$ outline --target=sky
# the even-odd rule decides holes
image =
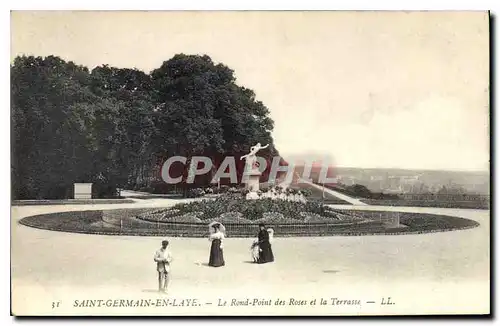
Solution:
[[[333,165],[348,167],[462,170],[489,170],[489,29],[487,12],[473,12],[245,12],[33,12],[12,12],[11,19],[11,61],[16,55],[57,56],[91,68],[104,64],[126,68],[137,68],[149,73],[177,53],[209,55],[215,62],[225,64],[235,71],[238,84],[254,90],[258,99],[267,106],[275,123],[273,134],[275,145],[283,157],[304,156],[329,157]]]

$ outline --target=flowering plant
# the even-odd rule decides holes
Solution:
[[[285,218],[283,214],[276,212],[269,212],[263,214],[263,218],[256,220],[255,223],[276,224],[288,224],[301,223],[301,221],[299,220],[294,219],[290,218]]]
[[[218,217],[205,220],[207,222],[211,222],[215,221],[219,222],[223,224],[229,224],[233,223],[238,224],[248,224],[253,222],[245,218],[243,218],[243,214],[239,212],[227,212],[222,214]]]
[[[189,189],[187,196],[190,198],[196,198],[201,197],[205,195],[205,191],[203,189],[199,188]]]
[[[182,215],[170,217],[171,218],[169,218],[165,220],[169,222],[186,223],[200,223],[201,219],[199,218],[204,214],[201,212],[194,212],[190,213],[187,213]]]
[[[240,191],[243,196],[245,196],[249,193],[249,189],[245,188],[242,188]]]
[[[325,217],[315,213],[309,212],[301,212],[300,215],[304,218],[304,222],[314,223],[318,223],[325,222],[329,221],[329,218]]]

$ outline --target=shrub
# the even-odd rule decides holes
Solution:
[[[201,212],[195,212],[191,213],[187,213],[182,215],[169,217],[164,221],[168,222],[185,223],[200,223],[202,222],[200,218],[204,214]]]
[[[223,224],[227,223],[228,224],[234,223],[239,224],[248,224],[253,222],[249,220],[242,217],[244,215],[238,212],[228,212],[226,213],[222,213],[219,217],[210,219],[209,220],[205,220],[203,221],[209,223],[215,221],[219,222]]]
[[[310,197],[312,194],[312,190],[308,189],[302,189],[301,191],[300,189],[301,194],[305,196],[306,197]]]
[[[291,224],[302,223],[302,221],[296,219],[288,218],[284,217],[284,215],[280,213],[276,212],[268,212],[263,214],[263,218],[261,218],[255,221],[255,223],[276,224]]]
[[[173,192],[173,188],[172,185],[162,182],[154,181],[156,182],[152,182],[149,188],[151,190],[150,192],[154,194],[165,194]]]
[[[315,223],[328,221],[328,218],[321,216],[315,213],[307,212],[301,212],[300,215],[304,220],[304,222],[310,222]]]
[[[95,198],[117,198],[118,196],[118,190],[116,186],[106,184],[99,182],[95,182],[92,186],[92,197]],[[52,197],[47,197],[50,198],[55,198],[55,196],[50,196]]]
[[[234,201],[242,199],[243,197],[241,193],[242,192],[230,192],[228,191],[220,196],[221,199],[224,200],[229,201],[227,202],[231,203]]]
[[[195,189],[190,189],[187,193],[187,197],[190,198],[197,198],[201,197],[205,195],[205,191],[203,189],[199,188],[193,188]]]
[[[241,194],[226,193],[212,200],[204,200],[188,203],[178,204],[167,210],[178,209],[180,214],[184,214],[192,212],[203,212],[204,220],[210,220],[218,218],[223,214],[228,213],[236,214],[247,220],[254,221],[262,219],[266,213],[273,212],[279,213],[283,215],[285,219],[291,219],[299,221],[303,221],[304,217],[299,214],[302,212],[310,212],[322,216],[326,218],[337,219],[336,214],[339,213],[329,211],[327,206],[325,206],[320,203],[311,201],[307,202],[290,201],[278,199],[262,198],[254,200],[247,200],[242,198]],[[344,212],[346,219],[350,219]]]
[[[168,209],[163,212],[164,216],[172,216],[177,215],[181,212],[180,211],[179,209],[170,208],[172,209]]]
[[[249,192],[250,191],[246,188],[242,188],[240,191],[241,195],[246,196]]]
[[[180,214],[181,213],[179,209],[173,209],[168,208],[170,209],[163,209],[152,211],[146,212],[138,215],[139,218],[152,221],[165,221],[172,217],[173,217]]]

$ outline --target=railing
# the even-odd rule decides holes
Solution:
[[[192,223],[172,222],[145,220],[134,218],[139,214],[149,209],[120,209],[118,210],[106,210],[102,211],[102,219],[109,227],[113,227],[119,230],[123,234],[127,234],[131,231],[140,234],[200,237],[208,236],[209,232],[208,223]],[[275,231],[276,237],[291,236],[319,236],[349,233],[361,233],[375,230],[378,231],[382,229],[385,221],[373,219],[368,219],[358,212],[329,209],[337,215],[338,219],[330,222],[311,222],[282,224],[272,223],[267,224],[267,227],[272,227]],[[253,237],[257,235],[259,231],[259,224],[251,223],[224,223],[228,237]]]
[[[476,209],[490,209],[490,204],[489,200],[461,200],[439,199],[423,199],[419,200],[403,199],[362,199],[363,202],[370,205],[389,206],[427,207],[446,208],[453,208]]]
[[[423,200],[433,200],[454,201],[479,201],[490,202],[490,196],[488,195],[461,194],[398,194],[399,197],[404,200],[414,200],[418,201]]]
[[[400,226],[400,220],[401,212],[392,212],[394,211],[387,212],[365,211],[363,214],[364,218],[368,219],[368,220],[381,222],[383,224],[387,226],[391,226],[396,227]]]

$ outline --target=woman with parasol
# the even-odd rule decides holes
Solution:
[[[209,261],[209,266],[216,267],[220,267],[225,265],[223,254],[223,241],[225,237],[225,227],[221,223],[214,221],[216,222],[212,222],[208,225],[210,234],[209,241],[211,241],[211,245]]]
[[[274,262],[274,256],[271,245],[273,238],[274,234],[274,230],[270,227],[267,231],[265,225],[261,223],[259,226],[260,230],[258,234],[259,257],[258,258],[257,263],[261,264],[265,263]]]
[[[252,255],[253,260],[254,264],[259,262],[260,252],[262,252],[262,250],[259,246],[259,238],[258,238],[253,241],[253,242],[250,248]],[[274,229],[268,227],[267,231],[269,235],[269,239],[268,240],[270,245],[272,245],[273,241],[274,233]],[[263,238],[260,233],[259,231],[259,235],[262,239]],[[272,256],[272,260],[274,260],[274,256]],[[271,255],[272,253],[272,248],[271,250]]]

